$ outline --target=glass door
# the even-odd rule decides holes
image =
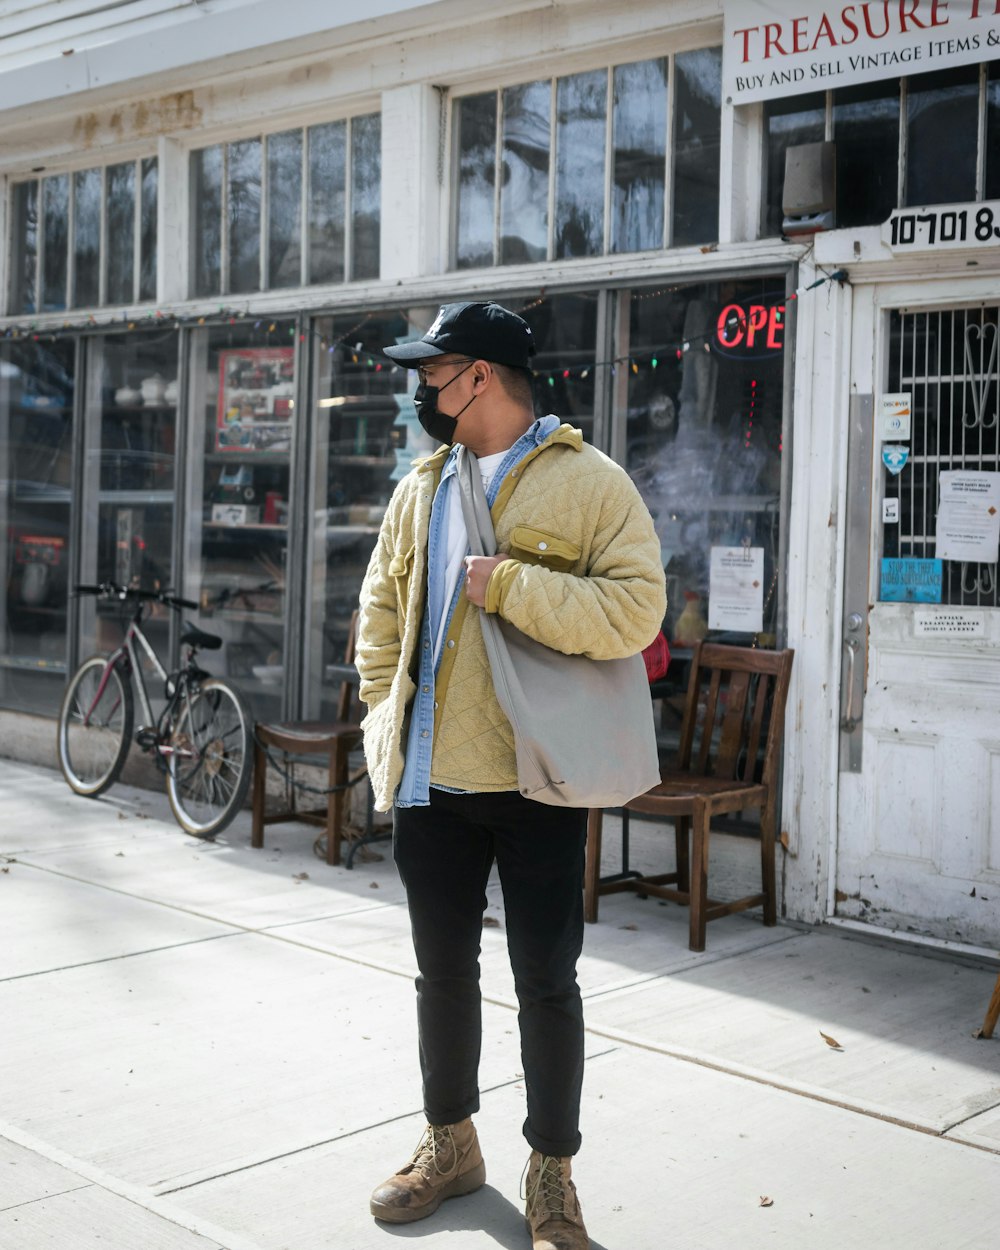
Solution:
[[[40,339],[0,345],[0,571],[0,706],[52,716],[59,708],[67,665],[67,614],[71,536],[73,423],[77,343],[71,339],[44,342]]]
[[[381,347],[415,336],[405,311],[370,313],[359,325],[357,314],[319,320],[315,325],[312,412],[313,448],[311,485],[313,504],[309,537],[307,588],[309,610],[304,697],[306,717],[334,720],[340,687],[333,665],[343,662],[349,624],[387,503],[398,481],[408,472],[412,459],[434,450],[435,444],[418,425],[412,400],[413,376],[381,355]],[[431,324],[436,309],[420,324]]]
[[[144,590],[176,589],[173,543],[178,385],[178,333],[174,330],[161,333],[132,333],[94,336],[86,341],[86,391],[83,469],[85,521],[81,541],[81,581],[87,584],[110,582]],[[81,656],[113,650],[122,640],[121,611],[117,605],[83,596],[80,601]],[[158,651],[169,655],[171,614],[164,608],[151,611],[147,632]]]
[[[203,627],[225,638],[222,652],[202,654],[205,667],[231,677],[250,698],[257,718],[276,720],[283,714],[286,684],[288,604],[286,589],[291,511],[295,486],[291,470],[295,417],[296,355],[294,322],[263,320],[255,325],[215,326],[195,331],[191,339],[189,464],[184,596],[199,601]]]

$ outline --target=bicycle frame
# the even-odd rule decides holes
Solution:
[[[136,617],[130,622],[122,644],[109,656],[91,708],[85,718],[85,723],[89,722],[91,711],[99,704],[112,669],[120,664],[127,680],[133,679],[138,695],[144,723],[134,729],[133,737],[137,738],[143,730],[156,730],[158,722],[154,714],[135,645],[137,640],[167,689],[169,700],[167,712],[171,714],[181,696],[189,698],[188,684],[183,670],[177,675],[175,687],[170,689],[174,680],[164,667],[151,644],[141,629],[140,618]],[[196,753],[190,750],[177,750],[169,743],[157,741],[155,747],[158,754],[164,756],[177,754],[191,759]]]

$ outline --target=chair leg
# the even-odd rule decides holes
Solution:
[[[263,840],[264,818],[266,795],[266,756],[261,746],[255,739],[253,753],[254,766],[252,798],[252,827],[251,846],[258,849],[263,847]]]
[[[980,1034],[984,1038],[991,1038],[995,1027],[1000,1016],[1000,974],[997,979]]]
[[[603,814],[602,809],[591,809],[588,814],[586,846],[586,858],[584,880],[584,918],[587,923],[596,923],[598,919],[599,891]]]
[[[709,813],[703,800],[697,800],[692,811],[692,872],[689,895],[689,949],[698,952],[704,951],[706,938],[706,922],[709,837]]]
[[[676,816],[674,820],[676,864],[678,876],[677,881],[677,889],[682,892],[688,892],[690,888],[690,879],[689,835],[691,824],[690,816]]]
[[[348,766],[348,745],[345,739],[338,738],[331,752],[329,774],[330,784],[338,788],[328,796],[327,807],[327,847],[326,862],[331,865],[339,865],[341,861],[341,847],[343,820],[343,810],[346,799],[345,785],[347,780]]]
[[[761,812],[761,856],[762,890],[765,897],[763,908],[763,925],[768,926],[775,926],[777,922],[776,915],[775,824],[773,807]]]

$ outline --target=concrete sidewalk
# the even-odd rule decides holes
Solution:
[[[98,802],[76,798],[56,773],[3,760],[0,774],[0,1250],[383,1250],[406,1238],[436,1247],[528,1249],[518,1190],[526,1153],[516,1020],[499,885],[492,882],[483,944],[484,1030],[479,1127],[490,1179],[480,1193],[447,1203],[427,1222],[390,1229],[374,1224],[366,1210],[369,1190],[404,1161],[422,1133],[409,934],[403,896],[391,859],[331,869],[310,852],[314,831],[293,824],[271,827],[265,851],[250,850],[248,814],[212,844],[182,834],[160,794],[117,786]],[[995,1246],[1000,1228],[1000,1038],[976,1041],[997,968],[821,929],[764,928],[750,915],[713,922],[704,955],[687,951],[685,909],[619,894],[602,899],[600,924],[588,927],[580,974],[589,1026],[582,1151],[573,1169],[595,1250],[730,1250],[734,1246],[847,1250],[864,1245],[949,1250]],[[635,859],[654,834],[634,830]]]

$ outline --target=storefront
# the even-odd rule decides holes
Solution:
[[[1000,932],[975,901],[1000,878],[995,715],[997,619],[996,561],[944,561],[939,599],[927,605],[884,601],[882,571],[932,561],[940,471],[998,472],[996,332],[1000,235],[985,239],[985,210],[1000,214],[1000,60],[984,12],[977,48],[904,80],[872,71],[811,73],[830,37],[848,45],[850,31],[812,29],[813,59],[785,4],[726,4],[690,4],[673,25],[657,5],[505,5],[452,22],[461,6],[392,4],[365,29],[281,30],[256,5],[204,17],[201,31],[232,34],[231,55],[190,62],[191,18],[179,15],[159,44],[164,64],[35,117],[25,76],[7,115],[5,317],[0,323],[0,753],[40,759],[68,670],[116,638],[117,620],[68,590],[78,580],[171,586],[200,605],[197,622],[226,640],[209,664],[239,681],[259,718],[331,716],[336,689],[326,670],[340,659],[364,569],[392,488],[427,443],[412,410],[413,377],[381,356],[378,348],[422,333],[445,300],[493,297],[522,312],[535,330],[537,407],[571,421],[632,474],[656,519],[671,600],[665,630],[679,647],[704,634],[745,645],[797,648],[785,750],[783,895],[786,915],[813,921],[833,916],[991,945]],[[785,152],[833,142],[837,180],[825,233],[795,233],[785,220]],[[911,396],[909,467],[890,476],[877,432],[886,395]],[[745,590],[725,604],[713,569],[724,550],[746,558]],[[856,36],[866,48],[925,46],[937,32],[912,28]],[[171,56],[186,69],[183,93],[156,95]],[[155,620],[159,641],[177,653],[177,620]],[[971,771],[955,789],[953,760]]]

